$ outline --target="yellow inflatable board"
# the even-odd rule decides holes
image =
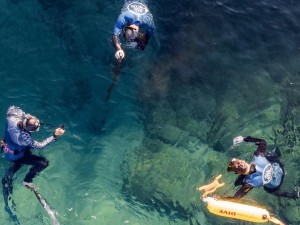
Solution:
[[[207,197],[208,194],[211,194],[216,191],[216,189],[225,185],[225,183],[219,183],[219,179],[223,176],[219,175],[209,184],[200,187],[196,189],[204,192],[202,196],[202,200],[207,203],[207,207],[210,212],[217,215],[230,218],[243,220],[252,222],[263,223],[270,221],[278,225],[286,225],[277,219],[265,209],[253,206],[243,204],[234,202],[221,200],[211,197]]]
[[[232,202],[220,200],[210,197],[205,197],[207,198],[203,198],[203,201],[207,203],[207,207],[210,212],[217,215],[230,218],[237,219],[254,222],[260,223],[264,223],[270,221],[276,224],[280,225],[284,225],[285,224],[275,218],[266,210],[265,209],[253,206]]]

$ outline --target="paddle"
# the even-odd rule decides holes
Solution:
[[[64,125],[62,124],[57,125],[49,123],[43,122],[45,121],[40,121],[40,124],[43,126],[52,127],[50,128],[56,127],[60,127],[64,129]]]

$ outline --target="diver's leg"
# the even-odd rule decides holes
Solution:
[[[32,183],[33,178],[37,175],[49,165],[49,161],[44,157],[39,156],[30,154],[30,155],[25,156],[22,160],[23,163],[28,165],[32,165],[32,166],[29,171],[26,175],[24,179],[24,181],[28,183]]]
[[[3,178],[2,179],[2,187],[3,195],[5,206],[5,210],[9,215],[11,219],[16,223],[14,224],[19,224],[19,222],[16,215],[15,216],[9,205],[9,200],[11,200],[12,208],[15,212],[16,210],[16,206],[13,200],[10,195],[12,194],[13,190],[13,184],[12,186],[13,181],[13,177],[16,172],[20,169],[22,165],[17,162],[12,162],[9,168],[10,169],[7,169]]]
[[[270,193],[278,197],[283,197],[288,198],[295,199],[299,198],[299,189],[297,188],[295,188],[293,192],[287,192],[278,190]]]
[[[8,194],[6,195],[12,194],[13,188],[13,177],[16,172],[21,168],[22,164],[21,164],[17,161],[13,162],[11,162],[11,163],[8,170],[7,169],[3,178],[2,177],[3,194]]]

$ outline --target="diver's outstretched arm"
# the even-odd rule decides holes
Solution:
[[[238,136],[233,139],[233,146],[236,146],[243,142],[252,142],[256,144],[258,146],[256,151],[254,153],[255,156],[264,156],[266,152],[266,148],[267,144],[265,140],[264,139],[256,138],[249,136],[245,137],[241,136]]]
[[[233,195],[235,196],[221,197],[221,199],[226,199],[239,200],[244,197],[244,196],[248,194],[248,192],[252,190],[255,187],[245,182],[241,188]]]
[[[265,140],[264,139],[256,138],[249,136],[248,136],[244,138],[244,141],[247,142],[252,142],[256,144],[258,146],[255,152],[254,153],[255,156],[264,156],[266,152],[266,148],[267,144]]]

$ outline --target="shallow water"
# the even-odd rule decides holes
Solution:
[[[262,137],[281,146],[288,173],[286,177],[284,188],[299,186],[299,121],[300,52],[299,4],[297,0],[283,1],[202,1],[188,0],[183,3],[179,1],[149,2],[158,29],[145,52],[127,51],[126,59],[122,62],[119,77],[113,88],[107,106],[105,100],[114,75],[115,59],[110,39],[114,23],[124,1],[94,1],[6,0],[0,2],[1,16],[0,45],[1,49],[0,68],[2,91],[0,100],[1,130],[4,130],[6,109],[10,105],[17,105],[47,123],[65,125],[66,133],[61,139],[41,152],[50,162],[50,166],[34,181],[40,193],[46,198],[57,214],[57,218],[62,225],[131,224],[252,224],[244,222],[219,218],[208,213],[195,188],[208,182],[216,175],[223,172],[230,157],[244,157],[250,161],[254,146],[228,150],[233,137],[240,134]],[[16,214],[21,224],[52,224],[50,219],[32,193],[20,185],[28,168],[24,166],[15,177],[13,198],[16,204]],[[255,190],[248,197],[273,212],[279,218],[290,224],[298,224],[300,219],[287,214],[283,207],[294,213],[299,203],[292,200],[279,200],[260,190]],[[52,134],[53,128],[45,126],[33,136],[40,141]],[[1,224],[14,224],[4,209],[4,204],[1,200]],[[234,175],[224,173],[224,179],[228,184],[234,180]],[[230,184],[218,194],[234,193]],[[0,163],[3,174],[8,165],[3,157]]]

